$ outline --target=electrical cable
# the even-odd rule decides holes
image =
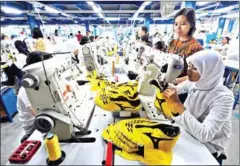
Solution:
[[[46,76],[47,85],[49,89],[51,95],[54,102],[55,104],[56,102],[53,96],[52,91],[49,85],[50,81],[49,81],[45,67],[44,62],[43,64],[43,59],[44,55],[42,55],[41,58],[42,65],[44,70],[45,78]]]
[[[45,27],[44,21],[43,21],[41,16],[38,9],[37,11],[36,8],[35,4],[34,3],[34,7],[37,12],[38,15],[44,27]]]

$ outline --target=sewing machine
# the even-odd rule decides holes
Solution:
[[[76,94],[78,90],[76,84],[75,78],[82,73],[78,66],[72,64],[71,59],[72,54],[62,54],[46,60],[32,64],[24,68],[23,71],[27,73],[23,77],[22,86],[26,88],[26,91],[33,108],[36,110],[37,114],[34,124],[35,128],[42,133],[46,133],[51,132],[59,136],[59,140],[67,140],[75,137],[77,132],[73,131],[78,128],[78,132],[82,132],[84,130],[84,126],[76,116],[72,108],[75,103],[79,101],[79,96]]]
[[[141,64],[143,67],[141,71],[139,73],[140,78],[139,81],[139,93],[143,95],[150,96],[154,95],[155,91],[155,89],[149,84],[149,80],[158,78],[158,81],[162,83],[160,84],[165,87],[166,86],[168,86],[168,83],[172,83],[181,72],[183,68],[184,62],[183,64],[183,60],[180,56],[173,54],[164,53],[160,51],[156,50],[152,50],[149,52],[143,52],[141,55]]]

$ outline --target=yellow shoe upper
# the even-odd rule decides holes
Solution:
[[[138,82],[128,82],[126,83],[109,85],[99,91],[95,98],[95,104],[101,108],[107,111],[137,111],[141,109],[142,105],[140,99],[139,99],[137,90]]]
[[[174,109],[173,104],[169,99],[165,98],[164,99],[163,92],[162,94],[158,88],[156,91],[156,97],[154,101],[154,104],[158,111],[162,113],[163,113],[164,116],[170,119],[171,119],[172,116],[173,118],[173,114],[172,112]]]
[[[110,141],[116,146],[121,149],[116,151],[116,153],[125,158],[131,160],[138,160],[144,163],[149,164],[170,164],[172,160],[172,155],[171,151],[179,137],[180,133],[180,128],[170,125],[152,121],[144,118],[137,118],[133,119],[123,120],[115,124],[112,124],[105,129],[102,134],[103,138],[107,141]]]

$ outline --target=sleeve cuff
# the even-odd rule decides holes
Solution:
[[[173,120],[178,123],[182,123],[183,120],[185,115],[189,113],[186,113],[189,111],[185,110],[181,115],[174,117],[172,117]]]

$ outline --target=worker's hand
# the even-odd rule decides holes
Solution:
[[[185,110],[183,105],[179,99],[177,92],[175,88],[170,88],[165,90],[163,96],[164,94],[164,97],[168,99],[172,102],[173,106],[173,110],[172,108],[171,113],[174,115],[172,116],[176,116],[183,113]]]
[[[180,102],[177,92],[175,88],[169,88],[165,90],[164,93],[164,97],[168,99],[174,103],[179,103]]]

